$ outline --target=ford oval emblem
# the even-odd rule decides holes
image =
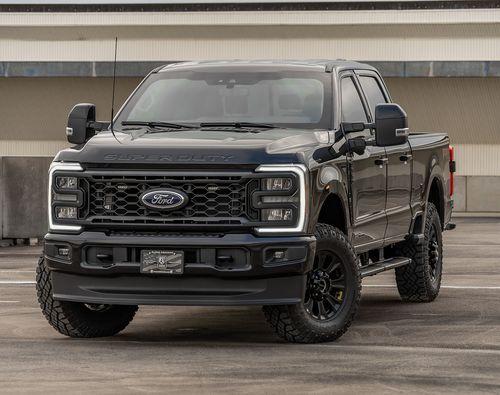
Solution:
[[[141,195],[140,199],[143,204],[148,207],[159,210],[165,210],[179,208],[187,204],[188,200],[187,195],[180,191],[173,190],[169,189],[160,189],[148,191]]]

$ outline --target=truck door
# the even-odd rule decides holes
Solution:
[[[386,243],[390,243],[393,240],[401,240],[408,232],[412,217],[410,203],[411,190],[412,160],[411,149],[407,141],[405,144],[385,147],[387,159],[387,181],[386,212],[388,224],[385,235]],[[360,71],[357,73],[359,81],[369,106],[372,119],[375,112],[374,109],[377,104],[386,103],[389,99],[382,82],[376,73]]]
[[[384,163],[385,151],[384,147],[378,147],[373,144],[374,137],[368,128],[364,131],[345,135],[346,139],[362,136],[367,140],[367,146],[363,156],[353,153],[347,156],[350,179],[351,211],[353,226],[353,243],[359,252],[382,246],[387,223],[385,212],[386,190],[386,167]],[[360,89],[353,73],[342,74],[340,82],[341,98],[341,121],[352,123],[359,122],[368,123],[368,111],[360,95]]]

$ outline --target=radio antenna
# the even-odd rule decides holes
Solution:
[[[116,140],[116,137],[114,131],[114,109],[115,93],[116,77],[117,55],[117,45],[118,39],[116,36],[115,39],[114,53],[113,72],[112,92],[111,107],[111,119],[110,126],[111,132],[115,138]]]

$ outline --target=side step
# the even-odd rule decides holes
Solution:
[[[399,257],[397,258],[391,258],[381,261],[375,263],[361,268],[361,276],[362,278],[375,275],[381,272],[396,268],[397,267],[403,266],[411,263],[411,258]]]

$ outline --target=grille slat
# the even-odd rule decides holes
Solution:
[[[258,219],[258,213],[249,206],[250,195],[258,186],[258,180],[240,176],[154,175],[139,176],[135,175],[92,175],[87,181],[88,206],[80,210],[81,219],[97,224],[198,224],[244,224]],[[189,198],[188,203],[182,208],[170,211],[166,210],[160,211],[149,209],[141,203],[140,197],[145,191],[165,188],[183,191]]]

